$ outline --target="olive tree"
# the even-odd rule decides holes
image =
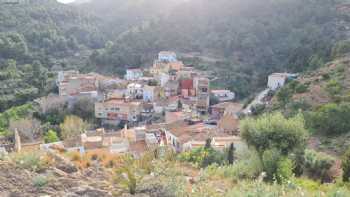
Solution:
[[[269,169],[270,176],[278,172],[270,172],[272,170],[268,167],[272,165],[265,165],[272,161],[274,166],[278,166],[276,162],[285,160],[287,157],[294,156],[294,158],[296,154],[303,154],[306,144],[307,136],[307,131],[305,128],[304,119],[302,115],[298,115],[292,118],[287,119],[280,113],[274,113],[270,114],[265,114],[255,119],[253,118],[247,118],[241,122],[240,128],[242,138],[246,141],[248,145],[254,148],[257,152],[261,162],[265,171]],[[273,155],[278,155],[278,159],[271,157],[273,159],[271,161],[267,161],[266,153],[272,150],[279,151]],[[297,160],[295,165],[298,165]]]
[[[71,116],[66,116],[63,123],[60,124],[61,134],[63,139],[67,139],[75,137],[79,135],[84,132],[85,129],[88,128],[88,123],[85,122],[80,118],[76,116],[70,115]]]
[[[280,150],[283,155],[287,155],[292,152],[300,148],[305,148],[306,142],[308,136],[303,117],[302,115],[298,115],[292,118],[287,119],[280,113],[274,113],[270,114],[266,114],[261,116],[256,119],[250,118],[243,120],[240,126],[242,138],[246,141],[248,145],[254,147],[261,157],[265,150],[273,148]]]

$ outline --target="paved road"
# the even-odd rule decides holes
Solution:
[[[271,90],[268,88],[264,90],[258,94],[255,98],[243,111],[244,114],[248,114],[251,113],[251,108],[256,105],[261,104],[265,103],[264,102],[263,99],[269,94],[267,93]]]

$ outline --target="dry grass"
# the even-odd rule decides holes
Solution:
[[[85,153],[87,154],[82,155],[78,152],[71,152],[67,154],[67,156],[78,168],[83,169],[90,167],[92,162],[98,162],[103,166],[107,168],[114,168],[118,167],[121,163],[123,159],[123,155],[112,154],[107,150],[102,149],[98,149],[96,150],[92,150]]]

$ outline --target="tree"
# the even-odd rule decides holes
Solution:
[[[46,133],[44,137],[45,143],[51,143],[59,141],[59,139],[56,132],[54,130],[50,130],[47,132]]]
[[[84,98],[79,98],[74,104],[72,109],[72,113],[75,115],[80,117],[87,121],[91,121],[94,120],[95,114],[94,114],[95,112],[94,103],[91,99],[83,97]]]
[[[78,117],[73,115],[69,115],[71,116],[66,116],[63,123],[60,124],[61,134],[63,139],[67,139],[76,137],[83,133],[86,128],[88,128],[88,124]]]
[[[350,130],[350,120],[349,122],[350,114],[350,103],[343,103],[339,104],[331,103],[322,106],[314,112],[312,113],[311,114],[309,122],[310,126],[320,132],[324,133],[328,135],[336,135],[349,132]]]
[[[266,105],[264,104],[257,104],[253,106],[252,105],[251,111],[252,115],[257,116],[262,114],[266,108]]]
[[[333,48],[332,49],[332,57],[335,58],[350,52],[350,40],[344,40],[337,42]]]
[[[158,81],[156,80],[150,80],[149,82],[148,80],[148,85],[151,86],[157,86],[158,85]]]
[[[343,172],[342,179],[344,182],[350,182],[350,148],[348,148],[348,149],[343,156],[342,161],[342,168]]]
[[[235,148],[234,143],[231,143],[228,151],[227,159],[229,164],[232,165],[234,161],[235,157],[234,158]]]
[[[274,113],[270,114],[266,114],[261,116],[256,119],[251,118],[247,118],[243,120],[240,126],[242,138],[249,144],[247,145],[254,147],[258,153],[261,159],[263,154],[266,150],[273,148],[280,150],[282,155],[288,155],[288,154],[305,147],[308,134],[305,128],[304,118],[300,114],[292,118],[287,119],[280,113]]]
[[[196,148],[192,150],[185,152],[181,153],[177,158],[181,161],[194,163],[196,166],[204,168],[212,164],[223,164],[226,158],[226,155],[219,151],[218,151],[211,147],[210,148],[200,147],[201,148]]]
[[[40,61],[34,61],[32,65],[33,65],[33,77],[32,75],[33,85],[36,86],[40,91],[40,93],[43,93],[45,90],[46,85],[48,78],[48,72],[47,68],[43,67]]]
[[[263,162],[264,170],[266,174],[265,180],[270,181],[276,180],[278,183],[282,183],[283,181],[287,180],[293,176],[293,172],[294,166],[293,161],[285,156],[282,155],[279,150],[273,148],[265,151],[262,158],[263,158]]]
[[[331,167],[332,167],[335,162],[334,158],[324,153],[317,152],[313,150],[307,150],[305,151],[304,160],[304,164],[307,171],[313,178],[320,178],[323,183],[326,179],[327,173]]]
[[[182,100],[178,100],[178,108],[180,111],[183,107],[183,105],[181,101]]]
[[[215,94],[210,94],[210,96],[209,101],[210,105],[215,105],[219,103],[219,98],[214,95]]]
[[[204,149],[210,149],[211,147],[211,141],[212,141],[209,137],[206,141]]]
[[[10,131],[14,131],[17,129],[20,135],[26,139],[30,141],[34,141],[40,134],[41,130],[41,125],[39,120],[28,118],[22,118],[24,119],[13,120],[15,119],[10,120],[9,125],[9,129]]]

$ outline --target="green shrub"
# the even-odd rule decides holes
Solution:
[[[225,160],[225,155],[221,152],[217,151],[214,149],[210,147],[209,148],[201,147],[202,148],[197,148],[190,151],[184,152],[178,155],[178,159],[183,162],[189,162],[194,164],[198,167],[206,167],[210,165],[215,163],[218,164],[223,164]]]
[[[342,179],[344,182],[350,182],[350,148],[348,148],[348,149],[343,156],[342,161],[342,168],[343,172]]]
[[[293,179],[293,182],[297,185],[310,191],[315,191],[319,190],[320,184],[321,183],[305,178],[297,178]]]
[[[309,114],[310,115],[308,119],[309,120],[308,125],[317,131],[322,132],[328,135],[335,135],[349,132],[350,130],[350,103],[343,103],[339,104],[331,103],[322,106],[314,112]]]
[[[47,177],[42,175],[39,175],[33,178],[33,185],[38,188],[43,187],[47,185],[49,181]]]
[[[343,40],[338,42],[337,42],[333,48],[332,49],[332,54],[333,58],[335,58],[350,52],[350,40]]]
[[[288,158],[283,158],[279,160],[277,164],[276,174],[276,178],[279,183],[281,183],[287,180],[288,180],[293,177],[294,164],[292,160]]]
[[[278,92],[277,90],[276,96],[279,103],[283,106],[284,106],[288,103],[289,103],[291,99],[294,92],[294,90],[289,87],[289,85],[284,86],[286,87],[282,87]]]
[[[279,183],[281,183],[286,180],[290,179],[293,175],[293,168],[294,170],[293,162],[289,159],[285,157],[283,157],[279,151],[275,149],[271,149],[273,150],[268,150],[264,152],[263,157],[263,166],[264,170],[266,173],[266,180],[271,181],[275,180]]]
[[[262,114],[266,108],[266,105],[264,104],[258,104],[254,106],[252,106],[251,111],[252,115],[257,116]]]
[[[304,160],[305,158],[304,164],[306,169],[310,174],[313,178],[320,178],[322,182],[323,181],[325,180],[328,170],[332,167],[335,161],[332,157],[323,153],[319,153],[313,150],[307,150],[305,151]]]
[[[306,142],[307,136],[307,131],[304,125],[304,119],[302,115],[298,115],[292,118],[287,119],[280,113],[274,113],[272,114],[266,114],[261,116],[256,119],[251,118],[247,118],[241,122],[240,126],[241,134],[242,138],[259,153],[259,157],[262,158],[263,152],[270,149],[276,149],[281,151],[282,155],[287,155],[297,149],[304,147]]]
[[[308,85],[304,84],[298,84],[295,88],[295,92],[298,93],[304,93],[308,91]]]
[[[21,106],[15,107],[13,107],[7,110],[2,113],[0,113],[0,130],[5,130],[9,125],[9,123],[11,119],[14,120],[26,117],[34,111],[34,109],[32,105],[30,104],[26,104]]]
[[[14,156],[14,160],[17,166],[28,170],[36,171],[40,171],[46,168],[46,163],[40,153],[28,152],[26,153],[19,153],[15,155]]]
[[[48,130],[50,131],[46,132],[44,137],[45,143],[51,143],[59,141],[59,139],[56,132],[53,130]]]
[[[306,100],[301,99],[297,101],[292,101],[285,106],[284,116],[285,115],[287,117],[293,117],[297,115],[301,111],[303,112],[309,110],[311,107],[312,106],[305,101]]]
[[[340,94],[343,88],[339,81],[334,79],[332,79],[328,81],[326,85],[325,89],[329,94],[329,95],[333,97],[334,96]]]
[[[216,164],[211,165],[206,168],[203,173],[205,177],[213,177],[228,178],[233,180],[234,181],[239,181],[243,179],[253,179],[257,177],[261,174],[262,170],[262,165],[259,158],[255,152],[256,151],[248,151],[246,157],[241,159],[237,161],[232,165],[224,165],[220,166]]]
[[[263,154],[262,160],[263,164],[264,171],[266,172],[266,180],[272,181],[275,178],[277,169],[278,167],[278,163],[281,158],[282,157],[280,152],[274,149],[270,150],[266,150]]]

